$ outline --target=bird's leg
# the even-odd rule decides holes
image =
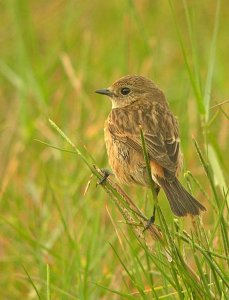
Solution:
[[[154,224],[155,220],[156,206],[154,205],[153,209],[153,213],[151,217],[149,219],[146,225],[143,230],[144,233],[150,226]]]
[[[113,174],[111,170],[104,168],[103,168],[99,170],[103,173],[103,177],[98,181],[97,185],[101,185],[102,184],[106,181],[109,176]]]
[[[143,232],[149,228],[150,226],[154,224],[155,220],[156,211],[156,207],[154,203],[153,209],[153,213],[151,217],[149,219],[145,227],[144,228]],[[157,197],[160,190],[160,187],[157,185],[156,184],[155,189],[155,190]]]

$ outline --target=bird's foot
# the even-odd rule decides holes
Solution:
[[[106,183],[107,178],[111,175],[113,174],[111,170],[104,168],[103,168],[99,170],[103,173],[103,177],[97,182],[97,185],[100,185],[104,183],[105,181]]]
[[[155,214],[156,210],[155,212],[155,207],[154,205],[153,214],[152,216],[151,216],[143,230],[144,233],[147,229],[149,229],[150,226],[154,224],[155,220]]]

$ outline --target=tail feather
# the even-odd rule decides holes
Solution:
[[[166,180],[157,178],[159,183],[163,189],[169,201],[172,210],[175,215],[180,216],[184,216],[188,214],[195,215],[199,215],[202,211],[206,211],[206,208],[201,204],[187,191],[185,189],[178,180],[176,177],[175,180],[171,182],[166,181]]]

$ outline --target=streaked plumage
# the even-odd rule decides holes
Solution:
[[[112,104],[112,109],[105,123],[104,129],[106,146],[110,165],[118,181],[128,184],[139,184],[144,186],[148,186],[149,182],[144,158],[140,133],[140,125],[143,130],[148,154],[150,161],[152,177],[156,184],[164,190],[174,213],[179,216],[183,216],[187,214],[197,215],[202,210],[206,209],[182,187],[177,178],[182,162],[182,157],[179,145],[179,133],[177,121],[170,111],[163,92],[150,80],[141,76],[127,76],[120,79],[107,89],[97,90],[98,93],[107,95],[111,98]]]

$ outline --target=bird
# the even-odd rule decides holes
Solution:
[[[151,79],[138,75],[127,75],[114,82],[110,87],[96,90],[95,92],[109,97],[112,104],[112,108],[104,125],[104,137],[110,166],[116,178],[119,183],[130,185],[135,184],[150,188],[150,179],[147,172],[147,165],[144,156],[141,135],[141,129],[144,136],[146,150],[149,161],[152,179],[155,185],[155,190],[158,195],[161,188],[167,197],[172,211],[176,216],[181,217],[188,215],[196,216],[207,209],[189,193],[182,185],[178,179],[179,173],[181,172],[183,157],[180,148],[180,143],[178,121],[170,110],[167,100],[163,92]]]

